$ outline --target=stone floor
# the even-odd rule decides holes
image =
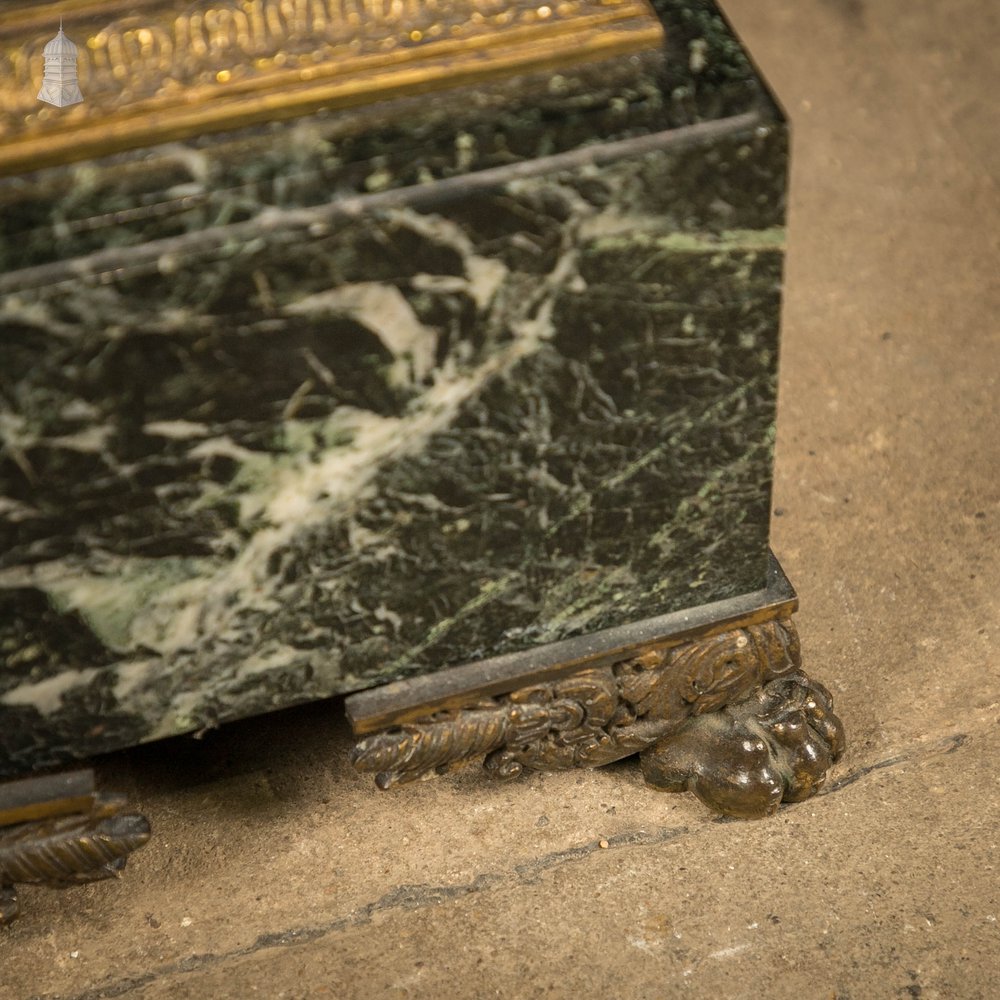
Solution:
[[[808,663],[835,695],[852,743],[824,795],[758,823],[719,822],[692,798],[647,790],[633,762],[596,772],[535,776],[516,786],[493,785],[474,771],[380,795],[346,764],[350,741],[338,702],[231,726],[204,739],[148,747],[100,762],[102,784],[128,791],[155,824],[155,838],[119,881],[67,892],[24,890],[25,917],[0,936],[0,998],[221,997],[588,997],[991,998],[1000,995],[1000,881],[997,866],[1000,693],[995,664],[1000,653],[1000,114],[998,110],[1000,7],[994,1],[730,0],[726,5],[797,126],[778,443],[774,547],[802,597],[798,622]]]

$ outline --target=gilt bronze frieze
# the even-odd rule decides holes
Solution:
[[[561,0],[548,5],[529,0],[411,0],[397,5],[370,0],[163,0],[123,3],[100,0],[68,0],[58,5],[24,5],[0,17],[0,175],[253,124],[292,120],[313,111],[352,108],[392,99],[537,72],[555,74],[585,63],[658,52],[663,40],[662,26],[645,0]],[[42,50],[60,19],[79,50],[78,70],[85,101],[68,113],[39,105],[35,98]]]

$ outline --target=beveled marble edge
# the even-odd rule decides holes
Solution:
[[[120,277],[131,268],[154,262],[165,256],[179,256],[237,245],[261,234],[323,226],[341,217],[408,206],[493,187],[555,171],[605,165],[624,158],[660,150],[677,150],[781,123],[756,110],[725,118],[572,150],[519,163],[481,170],[470,174],[368,194],[350,196],[317,207],[286,209],[270,208],[248,221],[210,227],[178,236],[149,241],[141,245],[100,250],[84,256],[24,268],[0,274],[0,294],[10,294],[27,289],[83,280],[100,281],[104,275]]]
[[[534,684],[550,681],[578,670],[603,666],[650,648],[668,648],[697,637],[707,637],[730,629],[785,617],[797,611],[799,599],[772,551],[769,555],[768,584],[762,590],[543,646],[463,665],[365,690],[349,696],[345,702],[346,713],[356,735],[365,734],[489,697]]]

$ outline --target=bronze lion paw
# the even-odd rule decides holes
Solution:
[[[666,738],[641,753],[642,770],[648,783],[667,791],[690,791],[716,812],[743,818],[760,818],[774,813],[782,802],[797,802],[814,795],[822,785],[830,767],[841,755],[844,745],[843,726],[832,710],[832,697],[825,687],[798,672],[769,682],[747,698],[718,711],[691,717],[677,734]]]

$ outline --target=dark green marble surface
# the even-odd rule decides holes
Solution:
[[[787,154],[786,129],[710,5],[661,3],[671,41],[662,77],[598,107],[517,108],[452,124],[432,113],[398,131],[358,133],[309,174],[279,129],[242,137],[271,157],[208,170],[195,215],[130,224],[67,225],[105,213],[117,190],[125,212],[168,190],[153,171],[143,177],[134,154],[92,165],[89,189],[66,184],[79,166],[0,183],[0,195],[22,213],[5,213],[0,311],[0,773],[7,773],[565,638],[757,590],[766,574]],[[287,135],[338,127],[320,117],[285,128]],[[219,215],[234,186],[237,180],[243,207]],[[621,129],[593,132],[619,112]],[[181,155],[149,152],[153,165]],[[271,175],[245,183],[252,168]]]

